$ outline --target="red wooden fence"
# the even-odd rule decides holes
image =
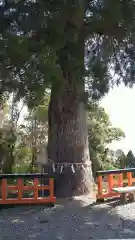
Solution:
[[[116,193],[112,191],[112,188],[115,187],[130,186],[132,186],[135,182],[135,178],[131,175],[135,172],[135,168],[128,168],[126,169],[111,170],[107,171],[98,171],[97,174],[97,182],[98,188],[97,199],[102,199],[116,197],[120,195],[119,193]]]
[[[0,204],[31,204],[50,203],[55,203],[56,201],[56,199],[54,195],[54,179],[46,174],[10,174],[4,175],[6,174],[0,174],[1,186],[0,190],[1,193]],[[27,198],[23,196],[26,191],[31,191],[29,190],[33,191],[33,196]],[[12,185],[8,184],[8,179],[15,179],[17,180],[17,184],[16,185]],[[24,179],[32,179],[32,185],[24,185]],[[48,191],[48,196],[45,196],[39,197],[39,192],[44,191]],[[8,198],[8,194],[9,192],[12,193],[17,193],[17,199],[16,197]],[[41,184],[41,179],[43,180],[47,180],[50,182],[46,185],[47,184]]]

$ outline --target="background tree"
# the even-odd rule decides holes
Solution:
[[[88,113],[88,127],[89,147],[92,164],[92,168],[94,177],[96,176],[96,171],[97,171],[101,169],[108,169],[114,168],[115,164],[114,153],[108,148],[108,144],[112,143],[112,141],[116,140],[120,140],[121,138],[125,136],[121,129],[113,127],[109,119],[109,117],[106,113],[104,109],[99,104],[90,102],[89,104]]]
[[[6,101],[1,101],[0,110],[0,151],[1,157],[0,166],[0,170],[7,156],[7,142],[5,141],[6,131],[5,126],[8,121],[7,114],[8,116],[7,112],[8,114],[8,106]]]
[[[132,151],[131,150],[127,153],[126,160],[126,167],[131,168],[135,168],[135,157]]]
[[[17,105],[16,98],[16,94],[13,93],[7,101],[4,106],[6,106],[6,113],[2,107],[1,116],[2,117],[1,120],[1,152],[3,152],[2,156],[1,159],[1,170],[6,173],[11,173],[12,171],[12,166],[14,165],[15,159],[15,149],[17,141],[18,138],[20,133],[20,129],[18,127],[18,122],[20,115],[21,112],[23,108],[23,106],[19,109]]]
[[[127,166],[127,157],[124,152],[120,149],[116,151],[116,167],[120,169],[126,168]]]
[[[81,1],[58,1],[54,0],[50,1],[33,1],[29,2],[21,1],[3,1],[0,6],[1,26],[0,32],[1,36],[0,41],[0,56],[1,62],[0,66],[1,92],[6,91],[12,92],[16,89],[18,97],[22,96],[28,101],[30,106],[39,102],[44,94],[45,88],[49,86],[51,89],[51,95],[49,109],[48,128],[48,157],[56,163],[63,164],[67,162],[73,163],[78,162],[85,166],[89,161],[87,120],[85,104],[87,100],[87,96],[85,93],[85,80],[87,80],[88,92],[90,97],[98,99],[108,92],[111,83],[115,81],[117,83],[123,80],[125,84],[131,85],[134,83],[135,63],[134,59],[135,53],[134,41],[135,27],[134,19],[135,9],[135,2],[132,0],[111,0],[91,1],[87,0]],[[60,196],[61,194],[70,195],[84,193],[92,191],[92,173],[90,167],[87,175],[83,168],[77,167],[75,174],[71,174],[71,168],[66,167],[62,179],[57,186],[57,192]],[[111,69],[117,74],[115,79],[111,73]],[[66,193],[63,192],[66,188]]]
[[[40,105],[39,105],[35,107],[31,110],[29,110],[29,114],[25,120],[26,120],[26,124],[25,129],[27,133],[27,135],[26,139],[27,143],[32,150],[32,152],[30,168],[32,167],[33,168],[37,162],[37,158],[43,158],[42,162],[45,163],[45,157],[47,156],[40,156],[42,149],[46,147],[46,143],[48,130],[48,109],[49,99],[49,95],[47,92],[43,100]]]

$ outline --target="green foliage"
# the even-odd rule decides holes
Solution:
[[[90,102],[88,108],[89,106],[88,128],[89,144],[90,154],[93,168],[93,172],[95,176],[96,171],[102,169],[113,169],[114,165],[114,156],[112,156],[111,151],[106,146],[114,140],[119,140],[123,137],[125,136],[122,130],[118,128],[113,128],[113,127],[109,119],[109,117],[106,113],[104,109],[94,102]]]
[[[115,163],[117,168],[122,169],[127,167],[127,158],[123,151],[119,149],[119,150],[116,151],[116,163]]]
[[[49,98],[49,94],[47,91],[46,93],[40,104],[32,109],[29,109],[28,115],[25,119],[25,125],[21,125],[20,128],[22,132],[23,133],[16,150],[16,161],[15,167],[16,171],[34,172],[38,170],[35,167],[35,165],[38,157],[41,153],[42,148],[45,148],[46,139],[48,128],[47,130],[48,110]],[[42,156],[43,158],[46,156]]]
[[[97,99],[104,95],[109,89],[111,82],[118,83],[123,80],[126,85],[132,85],[135,81],[135,65],[134,61],[135,53],[135,23],[134,19],[135,11],[135,2],[132,0],[123,0],[77,1],[73,2],[68,0],[62,1],[32,1],[26,4],[25,1],[8,1],[3,0],[0,6],[1,24],[0,33],[1,37],[0,42],[0,64],[1,92],[7,91],[11,92],[15,90],[18,94],[18,97],[24,96],[30,107],[39,103],[43,96],[45,89],[54,83],[57,91],[69,72],[76,84],[81,80],[83,82],[84,76],[88,77],[89,92],[90,96]],[[85,64],[86,68],[84,71],[84,41],[85,43]],[[116,74],[115,78],[110,73],[111,68]]]
[[[45,146],[45,138],[47,134],[47,114],[48,110],[49,94],[47,93],[39,106],[36,106],[33,110],[29,110],[28,116],[25,120],[23,125],[18,122],[19,118],[19,114],[22,112],[18,108],[17,102],[12,98],[10,98],[10,104],[7,106],[4,102],[2,108],[0,117],[1,124],[0,133],[0,150],[1,158],[0,167],[1,171],[5,173],[18,172],[33,172],[37,171],[34,165],[36,163],[37,155],[40,154],[40,149]],[[8,112],[9,119],[5,120]]]
[[[28,168],[31,162],[31,150],[28,146],[27,148],[27,145],[19,144],[15,149],[15,162],[13,166],[13,172],[19,173],[23,173],[28,172]]]
[[[32,118],[35,119],[36,119],[41,123],[45,124],[47,122],[48,118],[48,107],[50,98],[50,94],[47,92],[46,92],[43,99],[42,100],[39,105],[35,106],[32,111]]]

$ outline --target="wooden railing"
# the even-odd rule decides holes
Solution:
[[[30,204],[51,203],[55,203],[56,199],[54,195],[54,178],[44,173],[42,174],[38,173],[36,174],[0,174],[0,204]],[[30,191],[34,194],[31,196],[26,197],[25,195],[26,191]],[[41,182],[46,182],[44,181],[48,181],[48,184],[41,184]],[[14,185],[9,182],[17,181],[15,185]],[[30,181],[31,179],[31,184],[27,181],[29,180]],[[18,196],[14,197],[14,194]],[[47,193],[48,190],[48,195]]]
[[[130,186],[134,185],[135,181],[135,178],[133,177],[133,173],[135,173],[135,168],[128,168],[126,169],[111,170],[105,171],[98,171],[97,174],[97,182],[98,188],[97,199],[102,199],[115,197],[119,196],[119,194],[112,191],[112,188],[115,187]]]

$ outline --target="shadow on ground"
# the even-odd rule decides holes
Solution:
[[[70,201],[63,204],[59,204],[52,208],[46,208],[38,206],[26,207],[26,206],[2,210],[0,214],[0,240],[12,240],[16,239],[25,240],[29,239],[48,240],[77,240],[100,239],[120,239],[135,238],[135,203],[127,204],[122,206],[117,203],[119,202],[110,202],[98,205],[83,205],[81,201],[73,200],[75,201]]]

